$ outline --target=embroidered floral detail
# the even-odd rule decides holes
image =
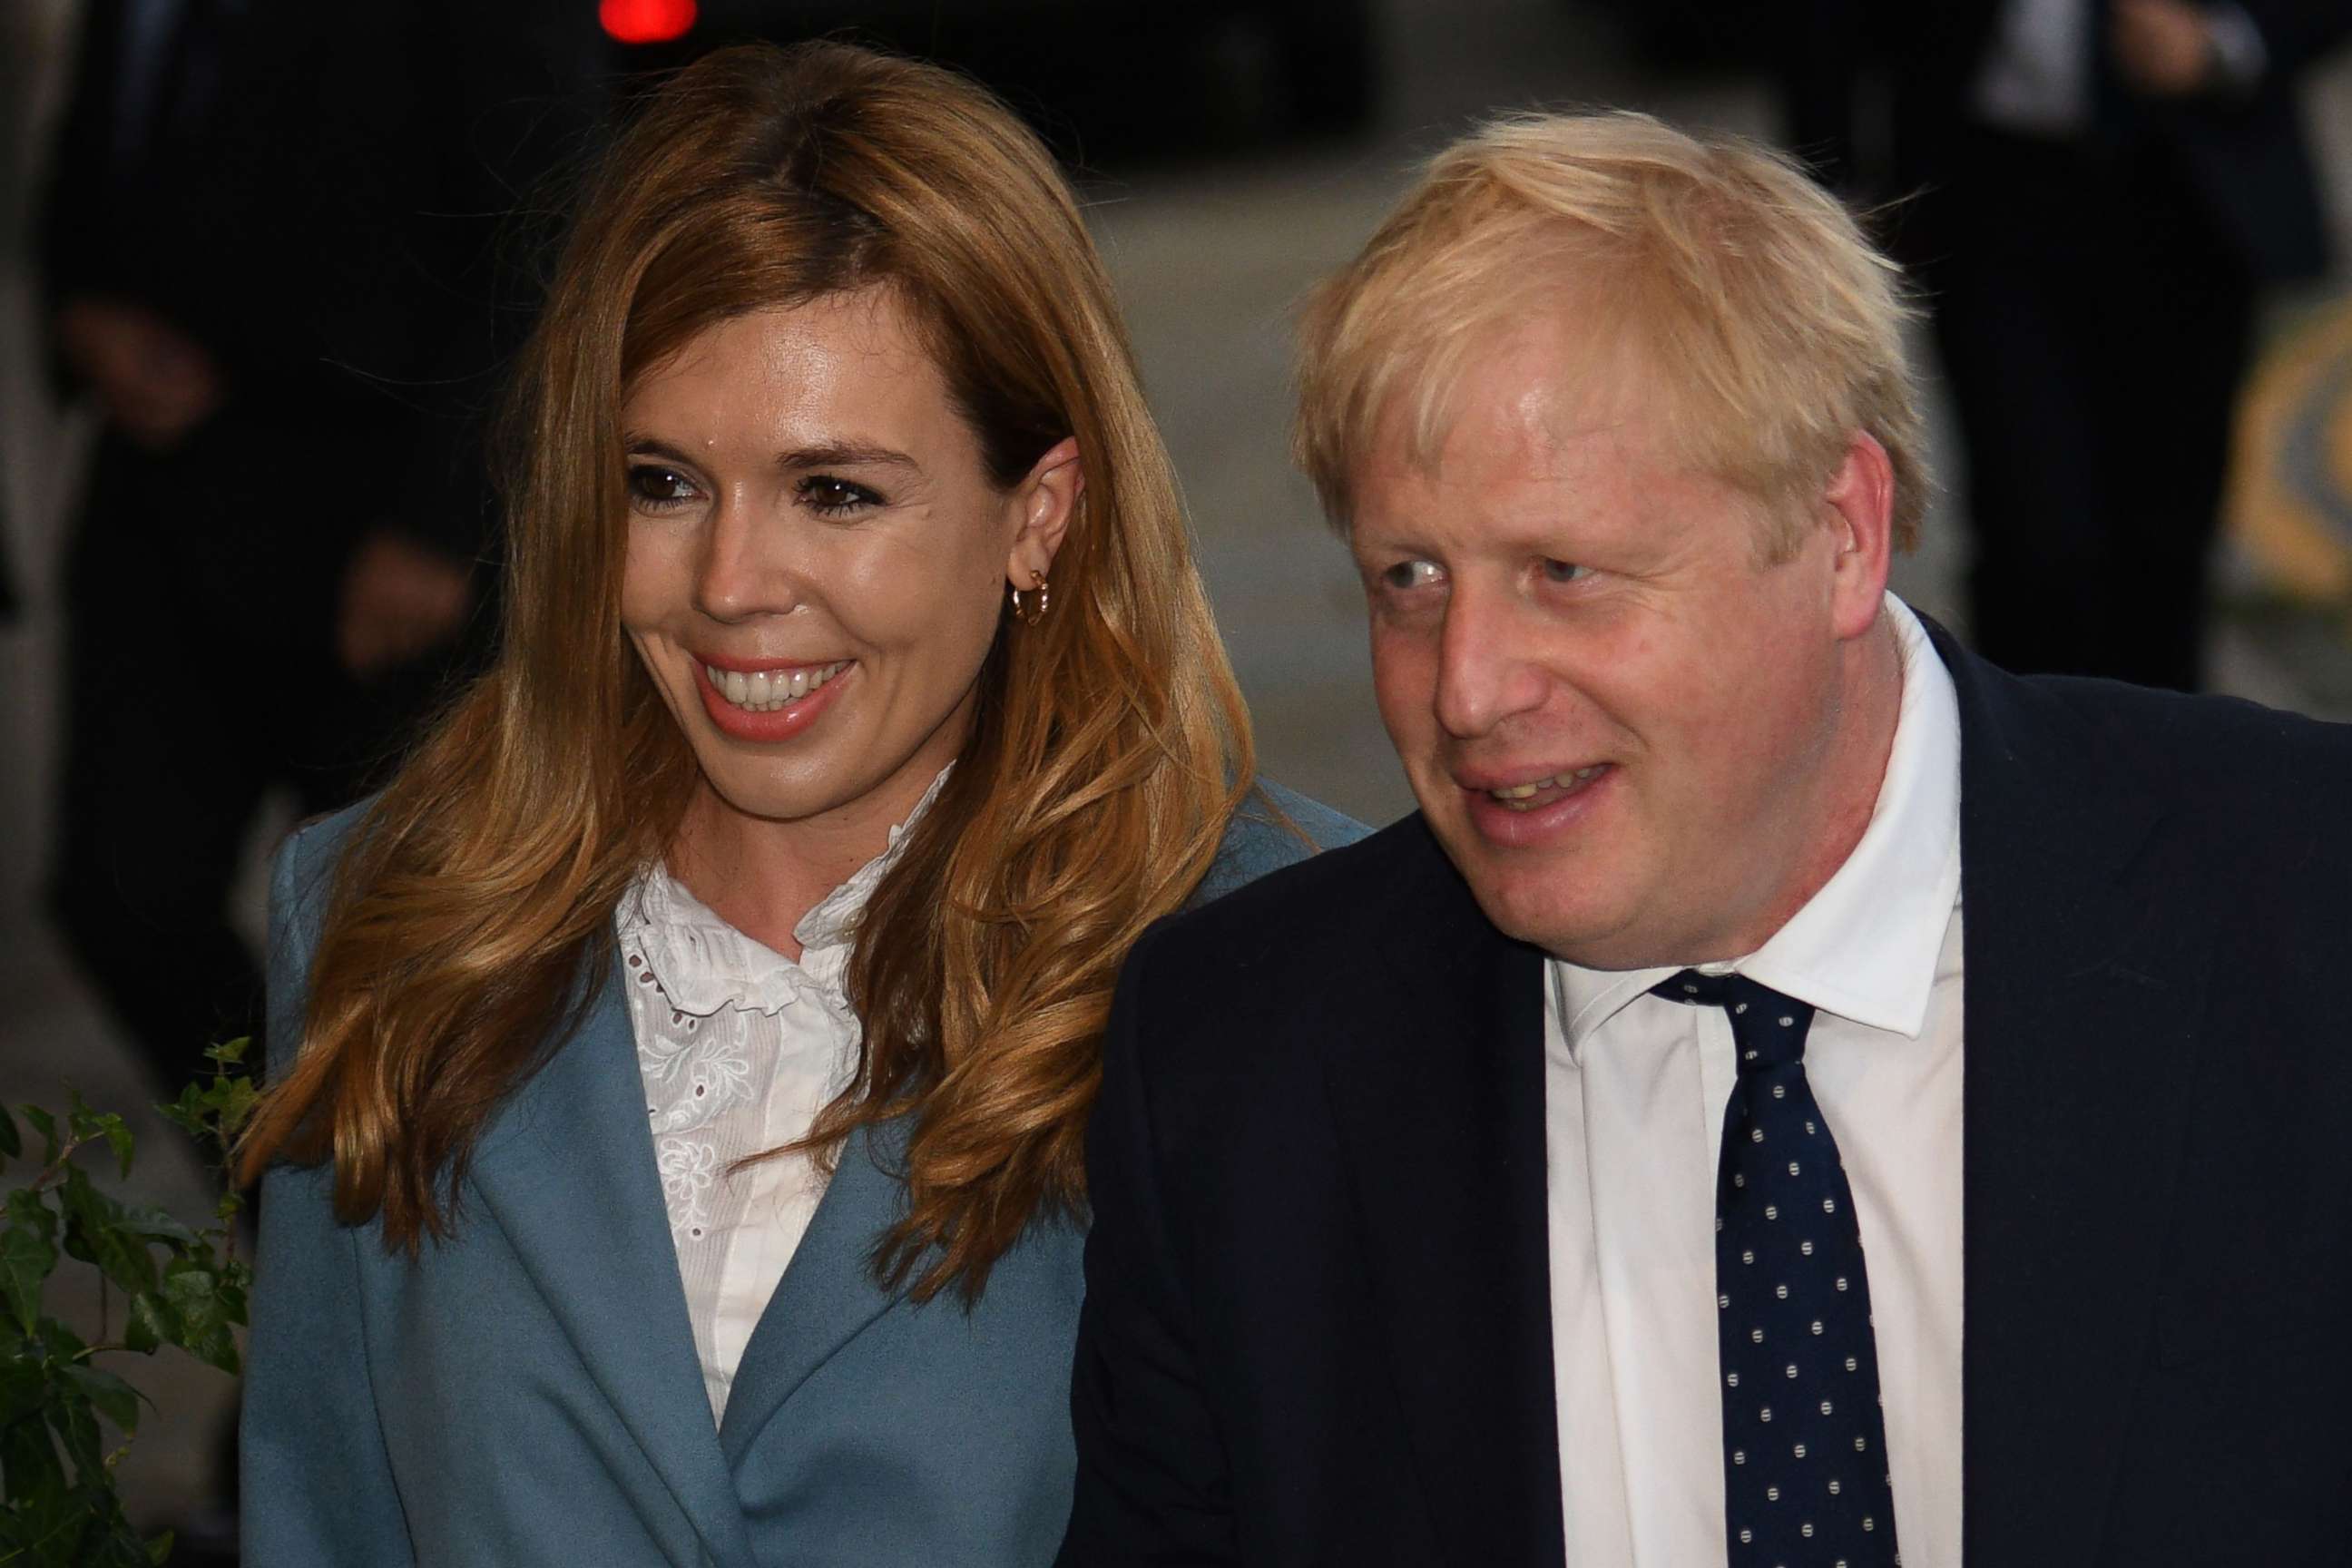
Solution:
[[[795,1103],[785,1139],[803,1131],[818,1107],[846,1085],[863,1032],[845,994],[845,973],[859,916],[900,849],[906,829],[933,800],[948,774],[943,771],[903,825],[890,828],[887,848],[804,915],[793,931],[803,950],[797,963],[743,934],[702,903],[657,862],[643,870],[621,901],[614,920],[626,999],[668,1216],[694,1308],[694,1281],[724,1268],[729,1236],[744,1222],[745,1184],[730,1179],[736,1163],[780,1142],[768,1126],[777,1093]]]
[[[657,1164],[661,1174],[673,1235],[681,1241],[703,1238],[711,1226],[708,1198],[717,1173],[716,1149],[709,1142],[691,1138],[664,1137],[656,1140]]]

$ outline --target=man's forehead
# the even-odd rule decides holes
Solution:
[[[1596,464],[1643,458],[1657,449],[1654,400],[1645,393],[1645,379],[1622,351],[1540,326],[1492,336],[1488,343],[1394,389],[1372,426],[1371,439],[1355,465],[1359,484],[1438,483],[1508,475],[1529,483],[1574,483],[1589,477]]]

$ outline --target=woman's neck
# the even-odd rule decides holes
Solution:
[[[751,816],[728,805],[707,783],[699,785],[667,858],[668,871],[703,904],[742,933],[797,963],[803,952],[795,930],[810,910],[888,847],[890,829],[911,816],[932,780],[927,777],[902,801],[903,791],[882,791],[804,820],[781,821]]]

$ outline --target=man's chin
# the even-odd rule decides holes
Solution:
[[[1504,868],[1495,865],[1492,852],[1462,854],[1449,842],[1447,849],[1486,917],[1504,936],[1541,948],[1548,953],[1592,967],[1608,967],[1578,955],[1605,951],[1628,923],[1622,909],[1591,907],[1564,896],[1572,887],[1608,886],[1607,879],[1559,865],[1558,857],[1546,857],[1542,868],[1518,863]]]

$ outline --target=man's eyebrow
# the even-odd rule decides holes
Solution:
[[[853,440],[826,443],[791,449],[779,454],[775,461],[780,468],[795,470],[881,465],[913,468],[919,466],[911,456],[877,443]],[[691,465],[698,461],[691,454],[659,438],[630,431],[624,437],[625,450],[633,455],[646,455]]]

